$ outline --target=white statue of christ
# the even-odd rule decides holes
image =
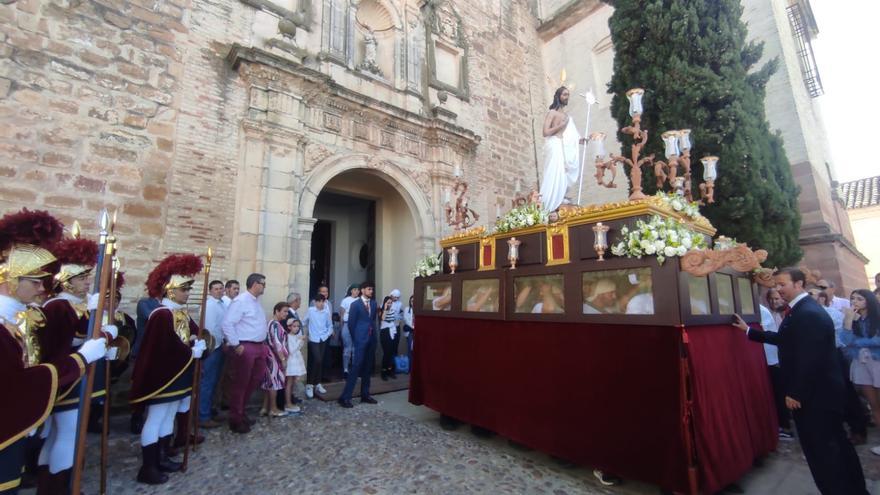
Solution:
[[[540,190],[542,203],[545,209],[551,212],[557,209],[563,202],[567,189],[577,181],[579,173],[578,160],[578,143],[582,140],[572,118],[564,112],[564,108],[568,104],[570,93],[566,87],[562,86],[555,92],[553,103],[545,118],[543,129],[543,134],[545,138],[544,151],[544,171]]]

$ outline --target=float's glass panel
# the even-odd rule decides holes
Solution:
[[[563,287],[564,276],[560,274],[550,275],[524,276],[514,278],[515,313],[558,314],[564,313],[564,291]]]
[[[479,279],[477,280],[464,280],[462,284],[462,311],[473,312],[499,312],[499,279]]]
[[[726,274],[716,273],[716,282],[718,293],[718,304],[720,314],[733,314],[735,311],[733,293],[733,281],[731,276]]]
[[[754,304],[751,280],[740,277],[737,280],[741,305],[741,310],[743,314],[754,314],[756,313]]]
[[[444,311],[450,311],[452,299],[452,287],[451,282],[432,282],[425,285],[424,300],[422,306],[423,310]]]
[[[711,308],[709,294],[708,277],[696,277],[692,275],[687,275],[688,281],[690,305],[692,315],[707,315],[711,313]]]
[[[654,301],[652,272],[649,267],[642,268],[596,271],[582,273],[582,314],[654,314]]]

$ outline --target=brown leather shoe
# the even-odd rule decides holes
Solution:
[[[211,420],[204,421],[199,423],[199,427],[207,429],[212,429],[220,427],[224,424],[214,419],[209,419]]]

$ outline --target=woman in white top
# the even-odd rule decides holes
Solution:
[[[352,339],[348,325],[350,307],[352,303],[358,299],[360,292],[358,285],[352,284],[348,289],[347,297],[342,300],[339,309],[339,314],[342,320],[342,328],[341,333],[343,344],[343,367],[344,377],[347,378],[350,364],[352,360],[354,348]]]

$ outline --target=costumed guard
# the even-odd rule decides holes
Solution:
[[[46,249],[61,237],[62,225],[46,212],[31,212],[25,209],[18,213],[7,215],[0,220],[0,371],[2,396],[7,403],[0,411],[0,493],[17,493],[25,460],[25,442],[47,418],[56,400],[58,393],[78,381],[85,371],[87,364],[102,358],[106,352],[106,337],[86,340],[76,351],[57,356],[51,361],[42,358],[38,334],[46,323],[45,315],[35,303],[46,291],[46,281],[52,277],[51,269],[57,268],[55,256]],[[61,476],[50,480],[58,484],[46,485],[50,481],[45,477],[41,480],[51,493],[66,493],[69,487]]]
[[[111,377],[112,383],[116,383],[119,378],[127,369],[130,363],[130,347],[135,340],[137,332],[136,325],[136,321],[131,316],[119,309],[122,299],[121,289],[125,284],[125,280],[123,272],[117,272],[116,277],[116,291],[115,298],[116,308],[113,308],[113,320],[112,324],[118,328],[118,340],[124,338],[129,347],[126,349],[120,349],[117,359],[110,363],[111,369]]]
[[[43,362],[52,362],[59,357],[76,351],[86,339],[89,325],[89,312],[97,307],[98,294],[89,295],[92,275],[98,256],[98,244],[93,240],[79,238],[79,227],[75,222],[72,237],[60,241],[51,250],[62,266],[54,278],[56,296],[43,304],[43,311],[46,316],[46,325],[37,332]],[[38,464],[38,495],[68,493],[67,487],[61,492],[54,486],[67,486],[73,468],[78,419],[79,397],[79,381],[60,391],[50,418],[40,436],[46,439],[40,453]],[[94,387],[90,398],[97,402],[105,399],[106,391],[104,367],[107,361],[100,361],[96,366]],[[117,331],[115,326],[105,325],[102,330],[115,336]],[[52,489],[42,481],[47,469]]]
[[[146,324],[142,342],[133,370],[130,402],[136,406],[146,406],[146,417],[141,433],[143,463],[136,478],[140,483],[161,484],[168,480],[166,473],[181,470],[181,463],[171,460],[169,454],[176,417],[180,438],[186,438],[193,381],[194,360],[201,358],[207,347],[205,341],[198,338],[199,327],[189,316],[185,307],[196,274],[203,268],[199,257],[192,255],[171,255],[163,260],[150,274],[147,281],[147,289],[150,297],[162,298],[162,305],[151,313]]]

